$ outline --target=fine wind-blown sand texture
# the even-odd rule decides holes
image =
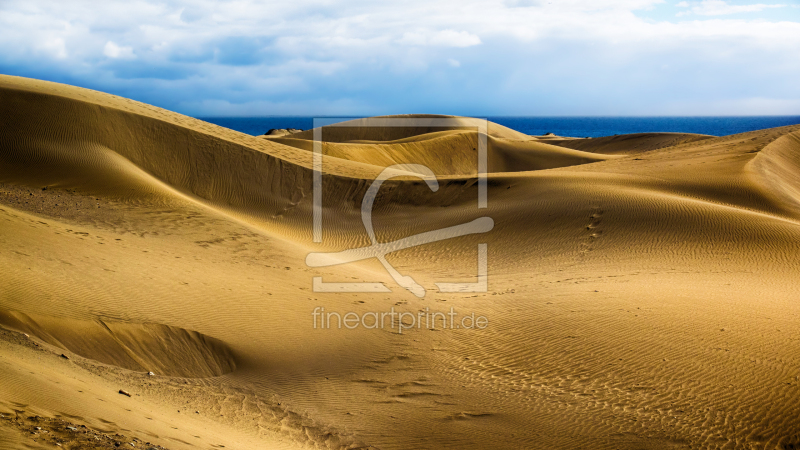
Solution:
[[[324,244],[312,243],[312,131],[257,138],[123,98],[60,84],[3,76],[0,86],[0,448],[108,448],[233,449],[374,448],[386,449],[731,448],[795,449],[800,440],[800,125],[720,137],[662,133],[591,139],[538,139],[491,123],[488,130],[488,209],[476,209],[475,128],[340,128],[325,129],[323,195]],[[386,260],[429,290],[422,299],[397,286],[377,259],[315,269],[305,264],[308,253],[369,246],[359,207],[368,187],[387,164],[426,164],[440,177],[437,193],[412,175],[385,181],[374,205],[373,222],[378,241],[386,242],[488,216],[495,222],[491,231],[389,253]],[[313,329],[312,310],[321,306],[330,311],[456,311],[488,317],[486,329]],[[478,243],[488,247],[488,293],[438,293],[434,282],[474,281]],[[382,281],[392,293],[322,293],[311,290],[315,275],[330,281]]]

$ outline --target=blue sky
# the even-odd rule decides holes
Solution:
[[[133,0],[118,2],[4,0],[0,2],[0,73],[57,81],[117,94],[194,116],[335,115],[368,115],[406,113],[434,113],[484,116],[493,115],[800,115],[800,0],[708,0],[686,1],[646,0],[411,0],[400,2],[302,0],[274,2],[243,0],[219,1]]]

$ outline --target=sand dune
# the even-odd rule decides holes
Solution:
[[[236,366],[234,358],[229,349],[222,343],[192,331],[156,324],[138,324],[123,322],[112,322],[100,320],[93,322],[72,320],[54,317],[33,317],[17,312],[0,312],[0,325],[22,331],[46,343],[90,359],[140,372],[156,372],[161,375],[181,377],[206,377],[219,376],[233,371]]]
[[[3,76],[0,81],[0,332],[0,448],[112,445],[114,441],[171,448],[542,448],[793,448],[800,445],[800,303],[800,125],[721,137],[664,133],[589,139],[538,139],[491,123],[488,130],[488,204],[477,209],[476,132],[467,126],[365,127],[358,123],[323,130],[323,243],[312,243],[312,130],[276,137],[253,137],[119,97],[53,83]],[[387,262],[426,288],[422,299],[397,285],[377,259],[314,269],[305,264],[308,253],[368,246],[371,242],[362,222],[361,203],[373,179],[389,164],[426,164],[438,175],[438,191],[402,168],[380,188],[371,213],[377,242],[389,242],[488,216],[493,230],[387,253]],[[456,312],[488,317],[486,329],[398,328],[319,329],[311,314],[318,307],[340,312]],[[488,247],[488,292],[440,293],[436,282],[475,282],[479,243]],[[383,282],[392,292],[357,293],[313,292],[314,276],[329,282]]]
[[[374,141],[393,141],[442,131],[475,130],[475,119],[451,116],[416,114],[408,114],[406,115],[394,115],[363,119],[356,119],[344,122],[334,126],[325,126],[321,139],[327,142]],[[486,132],[490,137],[517,140],[531,140],[535,138],[495,123],[489,122]],[[429,119],[430,123],[410,127],[390,125],[380,126],[380,119],[396,119],[394,118],[413,119],[424,122]],[[306,130],[291,136],[293,138],[308,140],[313,139],[314,130]],[[441,126],[441,119],[447,119],[451,123],[446,126]]]
[[[572,138],[551,138],[546,140],[550,144],[573,149],[603,154],[614,155],[622,154],[627,155],[644,152],[686,143],[696,142],[714,137],[710,136],[682,133],[637,133],[632,134],[609,136],[597,138],[576,139]]]
[[[428,166],[436,175],[477,175],[477,162],[478,132],[474,130],[447,130],[431,132],[395,140],[384,141],[366,140],[352,140],[344,142],[325,142],[322,146],[322,154],[329,156],[384,167],[396,164],[422,164]],[[487,139],[488,165],[487,172],[515,172],[541,170],[583,164],[605,160],[613,157],[556,147],[529,139],[508,139],[489,135]],[[307,151],[313,151],[313,140],[290,137],[272,139],[272,141]]]

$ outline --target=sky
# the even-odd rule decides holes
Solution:
[[[120,95],[192,116],[319,116],[427,113],[483,116],[800,115],[800,0],[478,0],[341,1],[313,0],[271,1],[237,0],[158,1],[0,0],[0,73],[56,81]]]

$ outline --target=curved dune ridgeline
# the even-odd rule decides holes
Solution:
[[[219,376],[234,370],[236,366],[234,358],[230,351],[223,343],[193,331],[157,324],[139,324],[98,320],[93,322],[69,320],[47,316],[33,317],[17,312],[0,311],[0,324],[32,335],[47,343],[90,359],[140,372],[153,372],[161,375],[181,377],[206,377]]]
[[[310,185],[307,168],[311,162],[310,155],[172,113],[129,101],[109,102],[107,97],[98,93],[55,85],[33,84],[28,80],[4,77],[2,111],[4,134],[2,158],[5,179],[42,185],[94,188],[124,197],[174,190],[188,193],[214,203],[238,208],[277,211],[285,208],[296,186]],[[360,167],[352,163],[351,172],[358,176]],[[43,93],[36,87],[47,87],[54,92]],[[35,164],[37,171],[23,170]],[[370,174],[374,171],[361,169],[361,174]]]
[[[423,134],[389,141],[355,140],[342,143],[336,142],[326,142],[321,146],[323,154],[347,160],[363,162],[383,167],[395,164],[422,164],[428,166],[436,175],[467,176],[475,176],[477,172],[477,162],[478,132],[471,130],[449,130]],[[488,173],[531,171],[585,164],[610,159],[609,157],[586,152],[564,149],[530,139],[522,140],[514,140],[488,135],[487,140],[487,169]],[[272,141],[309,151],[313,151],[313,141],[293,137],[271,138]]]
[[[621,135],[609,136],[597,138],[575,139],[569,138],[548,140],[552,145],[595,153],[610,155],[623,154],[627,155],[644,152],[686,143],[696,142],[713,138],[712,136],[684,133],[636,133]]]
[[[529,136],[492,123],[481,137],[470,119],[429,115],[393,116],[432,121],[417,127],[367,126],[361,120],[323,129],[322,243],[312,243],[312,130],[264,137],[250,136],[127,99],[59,84],[0,76],[0,268],[0,412],[5,417],[43,417],[172,448],[432,448],[487,449],[794,448],[800,446],[800,145],[800,125],[719,137],[674,133],[651,133],[588,139]],[[385,166],[424,164],[438,177],[435,186],[400,166],[376,193],[371,219],[378,243],[397,242],[384,262],[425,289],[422,299],[398,285],[377,258],[326,267],[308,267],[308,253],[343,251],[371,245],[360,211],[366,191]],[[407,313],[405,323],[422,312],[486,317],[484,329],[446,326],[398,328],[321,326],[319,312],[342,314]],[[481,219],[491,218],[492,230],[396,250],[412,236]],[[487,291],[442,293],[440,283],[476,283],[480,244],[487,244]],[[477,141],[487,138],[487,208],[478,208]],[[383,292],[315,292],[314,278],[329,283],[383,283]],[[34,435],[19,421],[14,446]],[[453,121],[450,127],[434,126],[441,117]],[[13,424],[0,420],[0,437]]]
[[[394,115],[363,119],[355,119],[332,126],[325,126],[321,136],[323,141],[341,143],[356,141],[377,141],[382,142],[406,139],[443,131],[452,131],[475,130],[476,124],[476,119],[452,116],[420,114],[409,114],[405,115]],[[488,122],[486,133],[491,137],[526,141],[534,138],[496,123]],[[395,123],[391,125],[380,126],[380,121],[386,119],[412,119],[423,122],[430,119],[430,123],[416,126],[399,126]],[[314,132],[312,129],[290,135],[293,139],[312,140]],[[441,119],[448,119],[448,126],[441,126]]]

